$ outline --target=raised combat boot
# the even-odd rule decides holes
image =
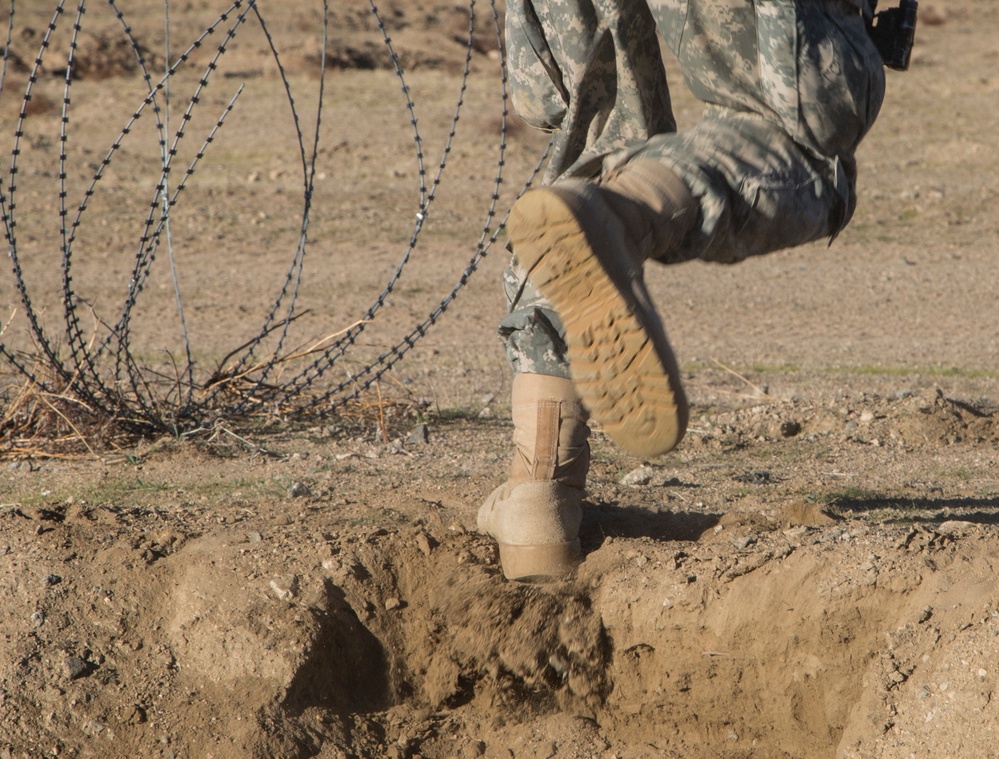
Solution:
[[[677,363],[660,320],[643,282],[642,263],[649,258],[667,258],[674,254],[697,219],[697,205],[685,184],[659,162],[638,160],[596,182],[568,180],[554,186],[527,192],[512,208],[507,227],[515,257],[562,319],[572,377],[581,401],[610,438],[628,452],[644,458],[655,457],[675,447],[686,432],[688,404],[681,385]]]
[[[512,406],[515,451],[508,479],[487,498],[478,512],[478,530],[498,540],[501,566],[507,579],[530,580],[556,578],[570,573],[580,561],[579,529],[581,520],[581,507],[589,461],[588,429],[585,410],[577,397],[571,379],[537,374],[516,374],[513,381]]]

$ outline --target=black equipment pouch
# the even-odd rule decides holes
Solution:
[[[917,20],[917,0],[900,0],[899,6],[875,13],[877,0],[870,0],[872,17],[867,24],[867,29],[881,56],[885,66],[899,70],[906,70],[909,66],[911,51],[914,43]]]

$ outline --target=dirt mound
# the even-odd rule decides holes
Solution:
[[[977,404],[947,398],[941,388],[931,388],[918,393],[903,390],[891,397],[866,394],[848,399],[834,399],[821,406],[797,400],[776,401],[760,396],[760,404],[717,416],[700,437],[702,442],[723,441],[732,446],[752,440],[780,440],[802,435],[806,437],[836,439],[879,447],[884,446],[905,450],[924,450],[959,444],[982,445],[999,445],[999,415],[991,401],[984,400]]]
[[[443,626],[444,638],[434,649],[427,689],[431,702],[451,700],[458,696],[464,681],[466,686],[487,675],[494,680],[504,704],[517,705],[533,692],[550,690],[561,694],[568,708],[595,709],[602,705],[607,690],[606,671],[609,650],[602,623],[586,594],[566,588],[520,586],[496,582],[495,573],[481,573],[471,576],[463,573],[443,580],[432,578],[433,592],[439,596],[434,608]]]
[[[435,68],[453,69],[460,53],[470,45],[474,53],[498,56],[502,28],[488,11],[472,16],[468,7],[445,3],[425,3],[390,2],[378,4],[379,15],[375,17],[367,3],[347,3],[345,19],[332,31],[327,49],[327,65],[334,68],[349,69],[394,69],[393,52],[404,69]],[[391,51],[384,41],[383,34],[390,40]],[[319,63],[315,51],[311,57],[313,63]]]
[[[39,61],[38,71],[41,76],[65,79],[69,69],[73,80],[100,80],[134,74],[140,70],[140,57],[150,70],[157,70],[161,65],[155,55],[141,41],[127,38],[120,26],[107,25],[94,29],[83,29],[78,32],[74,44],[70,44],[70,30],[59,27],[49,40],[45,40],[42,32],[29,26],[19,27],[8,52],[10,72],[23,75],[31,71],[29,62]]]
[[[994,634],[999,597],[992,581],[999,548],[978,525],[954,522],[926,531],[902,526],[874,533],[858,521],[759,534],[735,552],[727,539],[680,542],[606,540],[589,556],[576,583],[526,587],[501,580],[491,544],[477,536],[422,526],[309,535],[248,522],[198,538],[185,538],[182,517],[167,531],[143,531],[163,521],[154,514],[85,507],[3,511],[5,598],[3,625],[13,654],[0,662],[5,710],[1,733],[12,750],[128,756],[170,748],[193,755],[321,756],[498,756],[507,747],[526,755],[593,756],[609,745],[631,746],[639,757],[709,755],[723,757],[830,755],[840,742],[852,757],[927,742],[926,713],[953,731],[949,741],[960,743],[959,718],[966,706],[987,718],[998,647]]]

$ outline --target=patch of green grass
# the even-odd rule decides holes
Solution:
[[[439,423],[446,422],[467,421],[477,419],[480,411],[479,409],[467,407],[457,407],[453,408],[440,408],[428,414],[429,420],[434,421]]]
[[[783,374],[793,373],[801,371],[803,368],[795,364],[768,364],[758,363],[752,365],[748,370],[758,373]]]
[[[915,376],[977,378],[989,378],[999,376],[999,371],[993,370],[963,368],[959,367],[927,366],[914,366],[910,367],[894,366],[839,366],[837,367],[829,367],[827,371],[834,373],[863,376]]]
[[[818,493],[812,492],[803,495],[806,501],[827,506],[839,506],[850,508],[850,504],[879,502],[877,501],[892,502],[892,498],[882,493],[859,486],[848,486],[837,490]]]
[[[211,497],[229,495],[239,492],[243,495],[263,495],[284,496],[288,486],[275,480],[263,479],[251,479],[240,477],[232,480],[224,480],[201,483],[192,487],[184,487],[185,492]]]
[[[964,482],[974,479],[981,474],[969,466],[960,465],[958,466],[940,468],[933,473],[934,479],[943,480],[956,480]]]
[[[413,521],[411,516],[393,508],[384,507],[352,516],[340,520],[342,524],[350,528],[370,528],[374,527],[381,528],[387,524],[400,525],[410,525]]]
[[[791,374],[803,371],[810,371],[859,376],[879,376],[902,377],[912,376],[974,378],[999,378],[999,369],[982,369],[948,366],[874,366],[870,365],[852,366],[806,367],[795,364],[759,364],[746,366],[725,366],[724,368],[740,374],[752,372],[759,374]],[[715,364],[702,362],[689,362],[682,365],[682,371],[691,373],[708,370],[719,370],[723,368]]]
[[[874,522],[891,523],[900,523],[923,522],[933,519],[940,508],[947,505],[944,501],[931,498],[917,498],[895,495],[859,487],[852,486],[838,490],[821,493],[812,493],[804,496],[806,501],[823,505],[833,511]]]
[[[708,370],[723,371],[727,369],[738,373],[755,372],[760,373],[783,374],[795,373],[802,370],[801,366],[794,364],[754,364],[749,367],[721,365],[709,362],[691,361],[682,364],[681,371],[690,373]]]
[[[249,479],[241,477],[229,480],[210,480],[193,483],[178,484],[146,480],[141,478],[108,480],[98,485],[91,485],[51,494],[40,498],[41,502],[52,502],[66,499],[71,495],[92,504],[106,504],[141,499],[141,497],[165,493],[184,493],[186,497],[203,496],[211,499],[238,494],[242,497],[263,496],[284,496],[287,487],[276,481],[265,479]]]

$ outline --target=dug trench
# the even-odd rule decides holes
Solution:
[[[0,675],[4,688],[3,746],[9,755],[130,756],[646,756],[779,757],[884,755],[889,741],[929,728],[925,715],[952,708],[971,720],[990,711],[999,655],[999,596],[994,583],[999,541],[975,520],[878,526],[859,520],[831,520],[816,509],[794,509],[747,532],[738,521],[705,513],[663,512],[640,521],[608,504],[593,504],[582,536],[589,556],[572,582],[527,586],[503,581],[489,540],[438,520],[328,532],[262,534],[251,520],[196,533],[184,529],[183,518],[72,504],[51,509],[10,508],[2,514],[11,601],[4,605],[5,654]],[[44,555],[66,559],[60,575],[48,570]],[[662,540],[659,529],[684,539]]]

